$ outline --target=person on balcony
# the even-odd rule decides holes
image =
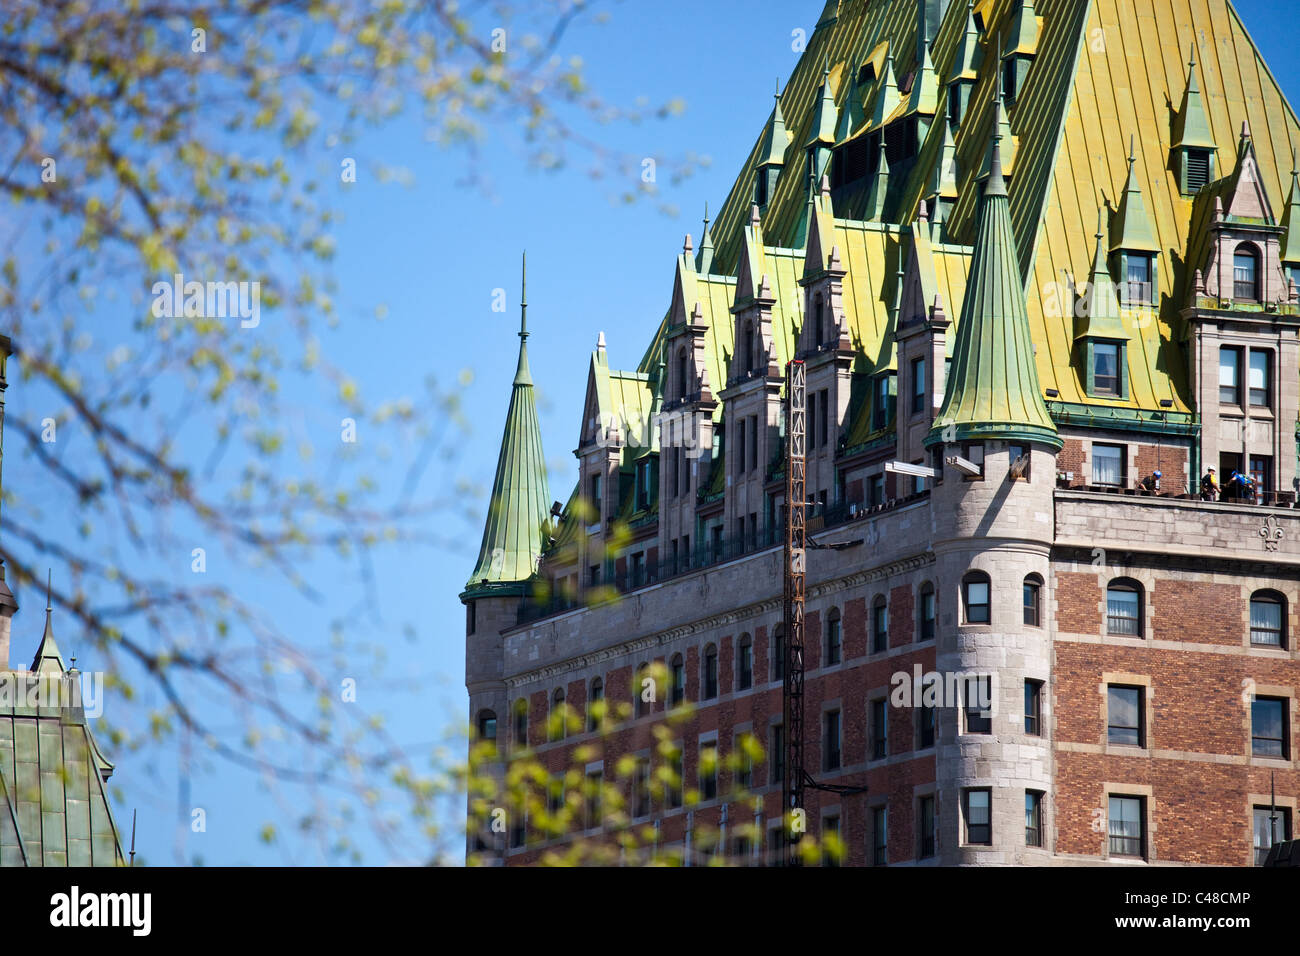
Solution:
[[[1200,496],[1202,500],[1211,501],[1218,500],[1220,493],[1220,489],[1217,483],[1216,474],[1216,470],[1211,466],[1202,478],[1200,485]]]

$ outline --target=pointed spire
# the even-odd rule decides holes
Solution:
[[[1085,336],[1112,339],[1126,339],[1130,337],[1124,327],[1115,288],[1107,265],[1103,229],[1105,206],[1101,205],[1098,210],[1098,217],[1094,258],[1089,284],[1085,314],[1076,324],[1076,339]]]
[[[931,176],[929,196],[954,201],[958,195],[957,160],[955,143],[950,124],[942,123],[943,138],[936,164]]]
[[[953,353],[953,362],[941,410],[924,443],[928,447],[947,441],[990,438],[1034,441],[1059,450],[1063,444],[1047,411],[1041,393],[1005,186],[1002,179],[999,124],[995,115],[991,133],[989,175],[980,198],[973,251]]]
[[[1279,259],[1283,262],[1300,264],[1300,172],[1297,168],[1297,158],[1295,148],[1292,153],[1291,185],[1279,225],[1286,230],[1282,238]]]
[[[701,243],[696,262],[696,271],[703,276],[710,273],[713,261],[714,248],[709,227],[708,207],[706,201],[703,222],[703,229]]]
[[[789,144],[790,136],[786,128],[781,106],[779,84],[778,79],[778,88],[775,94],[775,101],[773,111],[765,128],[758,155],[757,166],[783,166],[785,151]]]
[[[1173,148],[1188,147],[1217,149],[1209,124],[1202,100],[1197,77],[1195,50],[1195,34],[1193,33],[1188,65],[1188,79],[1179,111],[1175,118],[1171,144]]]
[[[67,670],[52,631],[52,616],[51,589],[52,572],[47,572],[47,602],[44,632],[30,669],[34,673],[63,673]]]
[[[829,61],[824,64],[823,75],[810,129],[809,136],[804,145],[806,149],[818,146],[832,147],[836,143],[835,132],[837,115],[834,102],[834,96],[831,90]]]
[[[1010,159],[1014,146],[1009,123],[1003,105],[1001,71],[997,71],[996,75],[992,122],[991,141],[978,179],[982,181],[990,175],[992,159],[995,151],[999,153],[998,180],[999,186],[1005,195],[1004,168],[1011,165]]]
[[[968,0],[965,27],[952,62],[947,78],[948,83],[960,80],[975,80],[977,73],[980,34],[974,22],[973,3]]]
[[[838,145],[852,138],[866,127],[866,116],[863,107],[863,89],[859,84],[855,75],[849,78],[850,89],[840,110],[835,133],[835,140]]]
[[[884,139],[882,135],[880,142],[876,169],[873,175],[864,218],[878,221],[883,219],[889,184],[890,168],[887,160]]]
[[[887,55],[884,68],[876,82],[876,90],[869,119],[871,128],[880,128],[888,120],[897,109],[901,101],[894,70],[892,52]]]
[[[939,77],[930,56],[928,39],[921,43],[921,55],[918,68],[914,77],[906,111],[909,114],[917,113],[922,115],[933,116],[937,111],[940,98],[940,84]]]
[[[1160,251],[1151,222],[1146,210],[1136,171],[1135,137],[1130,136],[1127,180],[1115,215],[1110,246],[1111,251],[1120,250],[1155,252]]]
[[[1004,57],[1018,54],[1033,55],[1036,51],[1038,32],[1037,18],[1032,0],[1023,0],[1016,9],[1003,53]]]
[[[551,499],[532,382],[527,356],[526,295],[526,257],[521,282],[521,307],[519,356],[477,565],[466,586],[465,598],[523,594],[527,581],[534,575],[545,544]]]

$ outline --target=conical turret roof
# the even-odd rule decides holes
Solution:
[[[1188,79],[1179,111],[1175,117],[1171,147],[1191,147],[1217,149],[1217,145],[1212,135],[1200,93],[1195,60],[1195,42],[1193,41],[1188,64]]]
[[[1137,178],[1135,167],[1136,163],[1133,140],[1131,136],[1126,185],[1118,207],[1112,230],[1111,250],[1119,249],[1137,251],[1159,252],[1160,248],[1156,240]]]
[[[1032,440],[1060,449],[1062,444],[1041,395],[1001,162],[999,137],[1001,100],[995,102],[990,173],[983,187],[973,254],[954,347],[952,366],[942,408],[924,444],[976,439]]]
[[[527,352],[526,291],[521,296],[521,323],[519,356],[478,561],[466,587],[466,596],[473,597],[504,593],[519,593],[522,585],[533,576],[545,545],[550,503],[550,494]]]

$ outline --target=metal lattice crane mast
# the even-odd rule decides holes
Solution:
[[[838,550],[862,544],[862,539],[831,545],[822,545],[807,538],[806,449],[806,365],[801,359],[788,362],[786,384],[786,530],[784,552],[784,616],[785,650],[783,690],[783,717],[786,741],[786,786],[783,822],[789,835],[789,863],[800,865],[799,843],[803,830],[790,828],[791,815],[804,809],[805,788],[842,794],[866,793],[867,787],[820,784],[804,768],[804,629],[806,557],[808,549],[830,548]]]

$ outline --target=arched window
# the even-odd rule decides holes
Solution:
[[[934,639],[936,631],[936,605],[934,585],[927,581],[922,585],[920,593],[919,633],[918,640],[925,641]]]
[[[1041,598],[1042,578],[1036,574],[1030,574],[1024,579],[1023,588],[1024,615],[1023,620],[1026,626],[1041,627]]]
[[[683,658],[679,653],[671,658],[670,666],[671,672],[671,695],[670,702],[673,707],[679,705],[685,700],[685,674]]]
[[[1253,301],[1260,301],[1259,276],[1259,249],[1251,243],[1242,243],[1235,248],[1233,259],[1233,299]]]
[[[883,596],[878,596],[874,601],[871,612],[871,646],[873,654],[886,651],[888,646],[887,606]]]
[[[677,355],[677,381],[678,397],[684,399],[688,396],[687,361],[687,356],[685,348],[679,348]]]
[[[842,633],[840,611],[836,608],[831,608],[827,618],[825,654],[824,664],[829,667],[841,663],[842,649]]]
[[[604,700],[603,680],[599,677],[595,677],[591,683],[587,709],[588,713],[588,731],[596,731],[603,717],[605,707]]]
[[[1107,633],[1113,635],[1143,637],[1142,616],[1142,586],[1136,581],[1129,579],[1117,579],[1109,584],[1107,591]]]
[[[515,747],[522,749],[528,747],[528,722],[529,706],[526,698],[520,698],[515,701],[513,715],[514,721],[513,734]]]
[[[736,670],[737,674],[737,690],[747,690],[753,685],[753,661],[752,640],[749,634],[745,633],[741,635],[738,645]]]
[[[967,574],[962,580],[963,604],[963,620],[965,624],[989,624],[991,619],[991,586],[989,576],[983,572],[975,571]]]
[[[495,741],[497,737],[497,718],[495,712],[489,709],[485,709],[480,711],[477,718],[477,724],[478,736],[480,740],[491,741]]]
[[[636,717],[642,717],[648,714],[650,709],[650,701],[654,699],[657,689],[653,685],[649,673],[649,664],[643,661],[637,668],[636,677],[633,688],[634,702],[634,712]]]
[[[554,692],[552,699],[552,706],[550,718],[549,734],[551,742],[561,740],[565,737],[567,729],[565,698],[564,688],[557,688]]]
[[[718,658],[716,646],[710,643],[705,649],[703,659],[703,668],[702,679],[703,691],[702,695],[703,699],[712,699],[718,696]]]
[[[1250,602],[1250,644],[1258,646],[1282,648],[1287,647],[1286,634],[1286,600],[1282,594],[1271,590],[1261,590],[1252,594]]]

